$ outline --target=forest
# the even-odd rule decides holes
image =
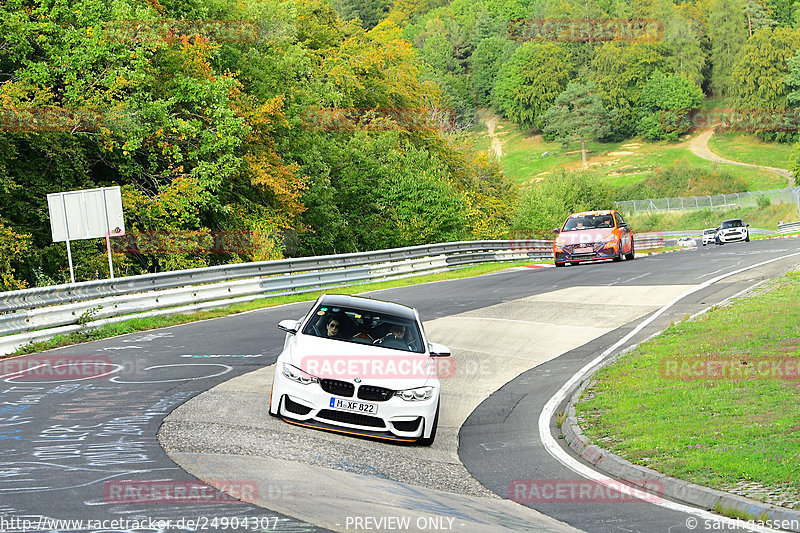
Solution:
[[[115,242],[114,263],[117,276],[276,258],[351,252],[456,240],[505,238],[520,222],[519,209],[575,208],[587,194],[597,200],[590,207],[607,207],[613,196],[586,176],[566,173],[550,187],[556,197],[531,194],[509,181],[496,161],[469,142],[478,109],[489,108],[528,131],[563,141],[641,138],[668,142],[696,129],[700,105],[709,97],[745,117],[750,129],[766,140],[797,143],[796,110],[800,101],[800,7],[789,0],[608,0],[572,3],[564,0],[9,0],[0,7],[0,291],[67,282],[65,244],[51,242],[47,193],[119,185],[122,189],[127,244]],[[607,19],[656,22],[657,37],[626,33],[608,38],[560,39],[518,29],[543,20],[602,21]],[[98,239],[71,243],[78,281],[108,277],[105,243]],[[214,240],[219,236],[239,236],[236,246],[203,248],[204,236]]]

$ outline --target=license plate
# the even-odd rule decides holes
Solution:
[[[574,253],[590,253],[594,250],[590,247],[586,246],[582,247],[578,247],[574,248]]]
[[[330,403],[331,408],[354,412],[372,414],[377,414],[377,405],[368,403],[346,400],[335,398],[331,398]]]

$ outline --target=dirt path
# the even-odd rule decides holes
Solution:
[[[713,128],[705,131],[691,140],[689,144],[689,149],[697,156],[710,161],[728,164],[732,164],[749,167],[764,169],[788,178],[788,187],[795,187],[795,180],[791,171],[784,169],[759,165],[749,164],[731,160],[724,158],[712,152],[708,146],[708,142],[714,131]]]
[[[495,116],[491,116],[487,121],[488,134],[492,140],[490,148],[495,157],[499,159],[503,155],[502,148],[502,144],[499,138],[495,133],[496,125],[497,127],[498,118]]]

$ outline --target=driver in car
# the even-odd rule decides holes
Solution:
[[[375,345],[382,345],[386,347],[397,348],[410,349],[409,345],[405,338],[406,336],[406,326],[399,324],[390,324],[389,332],[383,337],[375,341]]]

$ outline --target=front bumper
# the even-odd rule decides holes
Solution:
[[[582,253],[571,253],[568,246],[562,247],[561,250],[554,250],[554,262],[559,263],[576,262],[611,259],[618,257],[618,245],[615,241],[604,245],[600,243],[596,243],[593,247],[592,252]]]
[[[323,390],[319,383],[304,385],[293,381],[282,375],[277,375],[273,383],[272,402],[272,409],[286,421],[298,425],[331,431],[391,440],[412,442],[424,437],[429,437],[434,421],[439,398],[439,386],[435,387],[433,396],[427,400],[417,401],[407,401],[394,396],[385,401],[362,400],[357,397],[357,393],[350,397],[336,395]],[[377,414],[364,414],[341,410],[330,407],[332,398],[375,404],[377,408]]]
[[[748,240],[748,232],[744,231],[744,232],[735,231],[737,232],[724,232],[719,233],[719,241],[723,243],[740,242]]]

